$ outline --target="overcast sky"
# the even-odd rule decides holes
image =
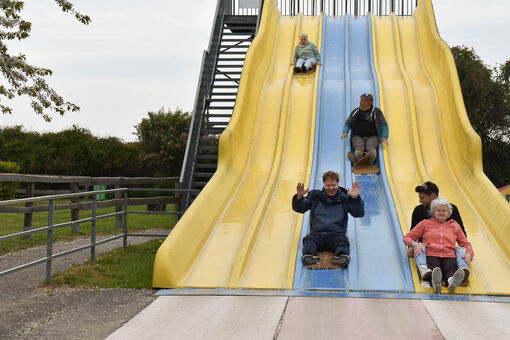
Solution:
[[[18,100],[12,103],[14,114],[0,116],[0,126],[23,125],[27,131],[59,131],[74,124],[89,129],[95,136],[115,136],[127,141],[135,141],[134,128],[149,111],[157,111],[162,107],[173,110],[180,108],[186,111],[192,111],[203,52],[208,45],[216,1],[120,0],[72,0],[77,10],[90,16],[92,20],[91,25],[82,25],[70,15],[61,12],[53,0],[26,0],[23,18],[33,23],[31,37],[16,45],[11,45],[10,50],[26,54],[29,62],[35,65],[52,69],[54,73],[48,82],[66,99],[82,107],[79,112],[54,117],[51,123],[47,123],[33,112],[27,100]],[[433,0],[439,33],[450,46],[463,45],[474,48],[483,61],[492,66],[510,59],[510,47],[508,36],[510,29],[510,0]]]

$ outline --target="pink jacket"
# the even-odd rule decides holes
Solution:
[[[461,247],[466,248],[466,252],[474,256],[473,248],[467,239],[458,223],[456,221],[452,220],[447,221],[443,224],[438,223],[433,217],[422,221],[415,226],[403,239],[404,243],[409,246],[412,242],[422,238],[424,244],[427,248],[427,256],[432,256],[446,258],[455,258],[456,241]]]

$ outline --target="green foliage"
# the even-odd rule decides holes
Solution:
[[[4,200],[13,199],[15,194],[15,191],[18,186],[18,183],[12,182],[0,182],[0,199]],[[20,171],[20,166],[14,162],[4,161],[0,161],[0,173],[16,173]]]
[[[51,117],[47,112],[48,110],[53,111],[61,115],[69,111],[76,111],[80,108],[71,102],[65,102],[63,98],[53,89],[47,84],[46,77],[51,76],[52,72],[50,69],[34,66],[27,63],[26,56],[22,54],[12,56],[8,50],[7,44],[9,40],[22,40],[28,38],[32,27],[31,23],[22,19],[21,15],[24,5],[24,1],[14,0],[2,0],[0,3],[0,70],[4,80],[0,86],[0,99],[3,97],[10,99],[21,96],[26,96],[30,98],[33,110],[47,121],[51,121]],[[91,19],[87,16],[76,12],[73,6],[69,1],[63,0],[54,0],[62,11],[73,14],[77,20],[84,24],[90,23]],[[12,109],[4,104],[0,104],[0,110],[4,113],[12,113]]]
[[[116,137],[109,137],[101,138],[93,136],[89,130],[74,126],[61,132],[40,134],[35,132],[25,132],[21,126],[0,128],[0,160],[7,161],[13,161],[21,165],[21,173],[40,174],[88,176],[143,176],[140,155],[139,143],[124,143]]]
[[[178,176],[180,173],[187,142],[188,132],[191,120],[189,113],[178,109],[174,113],[169,109],[166,113],[162,107],[158,112],[148,112],[148,118],[143,119],[139,124],[135,126],[136,132],[144,157],[143,161],[147,172],[153,174],[153,176]]]
[[[455,61],[467,113],[471,124],[482,140],[483,160],[485,173],[498,188],[510,183],[510,65],[510,59],[505,63],[494,68],[490,68],[482,62],[473,49],[461,46],[451,48]]]

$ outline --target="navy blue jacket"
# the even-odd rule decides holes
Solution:
[[[348,194],[345,188],[339,187],[337,192],[334,197],[329,197],[326,193],[324,189],[320,190],[310,190],[307,195],[298,200],[296,193],[292,199],[292,207],[294,211],[301,213],[311,210],[310,219],[310,232],[318,232],[322,234],[342,233],[346,233],[348,216],[347,213],[349,213],[354,217],[364,217],[364,203],[360,195],[355,199],[351,198]]]

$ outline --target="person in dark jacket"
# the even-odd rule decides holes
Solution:
[[[435,183],[428,181],[423,184],[416,186],[415,190],[418,194],[420,204],[413,209],[410,231],[411,230],[422,221],[433,217],[430,210],[431,202],[439,196],[439,189]],[[408,256],[415,257],[415,261],[422,280],[426,280],[430,278],[432,271],[427,265],[426,260],[426,247],[422,244],[421,239],[412,246],[408,248]],[[456,260],[458,269],[463,269],[465,279],[469,278],[470,272],[468,265],[472,259],[471,254],[467,253],[465,247],[456,247]],[[452,220],[456,221],[459,225],[463,233],[467,237],[463,222],[458,209],[455,205],[450,203],[452,210],[451,214],[447,219],[447,221]]]
[[[379,142],[389,145],[387,140],[389,133],[388,125],[381,110],[373,105],[373,95],[365,93],[360,98],[360,106],[352,111],[345,122],[341,139],[346,138],[352,129],[351,141],[354,152],[354,159],[358,162],[364,155],[366,151],[369,155],[368,165],[374,164],[377,156],[377,149]]]
[[[305,189],[303,183],[297,183],[297,192],[292,199],[292,206],[293,210],[299,213],[304,213],[309,210],[311,211],[310,218],[310,232],[303,240],[303,249],[302,262],[306,265],[310,265],[318,263],[320,259],[317,253],[321,251],[332,251],[335,255],[332,260],[332,263],[341,267],[346,267],[350,260],[349,251],[349,241],[346,235],[348,216],[348,212],[354,217],[364,217],[364,203],[359,194],[359,183],[353,181],[351,189],[346,189],[338,186],[339,179],[339,174],[332,171],[326,171],[322,177],[324,185],[323,190],[311,190]]]
[[[447,220],[450,216],[452,212],[452,206],[445,197],[439,196],[430,203],[430,208],[433,218],[423,220],[412,230],[404,236],[403,240],[406,245],[410,246],[414,245],[416,249],[420,250],[417,245],[417,241],[422,238],[422,242],[427,248],[426,262],[429,268],[433,268],[431,276],[432,286],[436,294],[440,294],[442,285],[448,285],[448,293],[453,293],[465,278],[465,271],[461,268],[457,268],[456,257],[456,243],[465,248],[471,259],[474,255],[473,247],[467,239],[459,224],[454,219]]]

